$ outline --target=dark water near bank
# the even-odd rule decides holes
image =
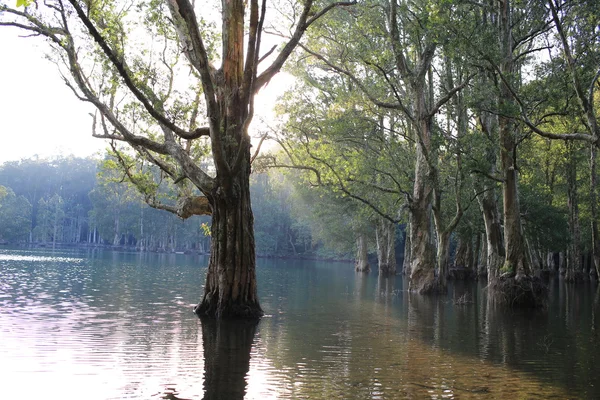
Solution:
[[[0,250],[0,393],[6,399],[242,399],[329,399],[476,398],[531,399],[600,398],[600,339],[599,334],[600,294],[595,283],[572,287],[556,280],[551,283],[551,303],[545,312],[510,312],[495,310],[488,305],[481,285],[457,283],[446,296],[435,300],[405,293],[401,277],[379,280],[375,274],[365,276],[354,274],[352,264],[259,260],[258,274],[262,305],[268,315],[257,324],[201,324],[190,309],[200,298],[208,259],[194,256],[74,252],[53,252]],[[472,302],[460,306],[454,302],[465,293]]]

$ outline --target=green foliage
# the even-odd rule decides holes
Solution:
[[[18,8],[22,7],[26,7],[30,6],[33,2],[33,0],[16,0],[16,7]]]
[[[14,242],[22,242],[27,240],[29,229],[28,229],[31,211],[31,205],[24,196],[16,196],[12,189],[0,185],[0,240]]]

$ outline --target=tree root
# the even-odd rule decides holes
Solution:
[[[504,304],[514,308],[541,308],[545,307],[547,303],[548,289],[541,279],[537,277],[525,276],[521,277],[509,276],[500,276],[495,282],[488,285],[488,295],[494,301],[499,304]]]
[[[210,319],[239,320],[256,320],[262,317],[264,313],[258,303],[242,304],[237,303],[225,304],[218,304],[217,300],[205,299],[192,310],[198,317],[202,319],[206,318]]]

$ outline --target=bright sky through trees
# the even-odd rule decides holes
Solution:
[[[0,141],[0,163],[36,156],[47,157],[60,154],[65,155],[72,154],[83,157],[103,151],[108,145],[105,141],[91,137],[92,119],[89,114],[94,112],[94,108],[79,101],[62,81],[56,66],[44,57],[47,46],[42,40],[35,38],[22,38],[16,29],[5,28],[0,30],[0,52],[2,56],[0,64]],[[256,116],[251,128],[254,137],[261,128],[261,119],[273,120],[272,109],[277,97],[288,87],[289,77],[280,72],[258,95],[256,101]]]
[[[0,52],[3,56],[0,65],[1,86],[0,93],[0,136],[2,143],[0,147],[0,163],[38,155],[44,157],[62,153],[66,155],[71,153],[81,156],[90,155],[105,147],[105,143],[91,137],[91,118],[88,113],[93,112],[93,108],[80,102],[62,82],[55,65],[44,58],[43,50],[46,46],[41,40],[34,38],[20,38],[16,29],[0,29]]]

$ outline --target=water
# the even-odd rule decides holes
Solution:
[[[354,274],[352,264],[259,260],[258,277],[262,305],[267,314],[258,324],[201,324],[190,309],[200,299],[208,260],[202,257],[178,255],[148,255],[99,252],[0,250],[0,390],[4,398],[35,399],[361,399],[524,398],[531,399],[600,398],[598,320],[600,293],[595,285],[568,286],[557,280],[551,283],[551,303],[545,312],[507,312],[488,307],[482,285],[455,283],[448,295],[436,300],[408,294],[401,277],[385,279]],[[466,293],[469,303],[460,305],[455,302]]]

